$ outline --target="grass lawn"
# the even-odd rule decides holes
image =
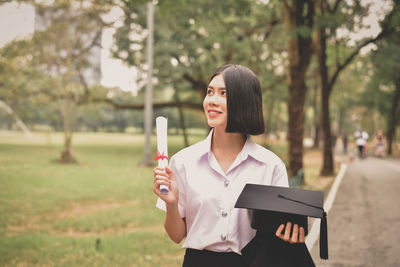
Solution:
[[[73,153],[79,161],[79,165],[61,165],[54,162],[60,155],[62,138],[60,134],[35,134],[35,138],[31,140],[20,133],[0,133],[0,266],[28,266],[32,265],[47,266],[177,266],[181,263],[183,250],[168,239],[163,229],[164,213],[154,207],[156,198],[152,191],[152,167],[142,167],[144,137],[115,134],[76,134],[73,147]],[[171,153],[175,153],[182,145],[182,137],[174,136],[169,139]]]
[[[78,133],[74,136],[73,152],[80,163],[75,165],[61,165],[54,162],[60,155],[62,140],[61,133],[35,134],[33,140],[20,133],[8,132],[0,132],[0,266],[160,266],[164,267],[181,265],[184,251],[177,245],[170,241],[163,229],[164,213],[155,208],[156,197],[152,191],[152,167],[142,167],[144,137],[140,135]],[[169,136],[170,156],[183,147],[182,136]],[[190,138],[191,145],[205,136],[195,136]],[[283,156],[285,149],[276,145],[278,155]],[[321,155],[313,155],[317,160]]]

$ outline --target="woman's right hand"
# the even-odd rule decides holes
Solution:
[[[167,205],[172,204],[172,205],[176,205],[178,204],[179,194],[178,187],[172,171],[167,167],[165,167],[165,171],[161,168],[157,167],[153,169],[154,178],[153,187],[153,192],[163,200]],[[159,189],[160,185],[165,185],[169,187],[169,192],[166,194],[162,194]]]

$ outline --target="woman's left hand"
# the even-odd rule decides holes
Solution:
[[[305,232],[303,227],[299,227],[296,223],[293,227],[292,237],[291,235],[290,237],[292,223],[287,221],[286,228],[284,224],[281,224],[278,228],[276,232],[276,236],[283,240],[292,244],[300,243],[304,243],[305,241]],[[283,229],[285,229],[284,233],[282,233]]]

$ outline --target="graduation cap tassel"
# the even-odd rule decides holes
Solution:
[[[320,233],[320,258],[323,259],[328,259],[328,242],[327,223],[327,215],[325,211],[323,214],[323,217],[321,218]]]

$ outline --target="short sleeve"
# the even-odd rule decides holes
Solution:
[[[185,206],[186,200],[186,175],[185,171],[184,166],[183,164],[178,162],[174,156],[170,159],[169,167],[173,173],[178,186],[179,194],[179,198],[178,207],[180,214],[182,218],[186,217],[186,204]],[[157,200],[156,207],[164,211],[166,211],[166,205],[164,201],[162,199],[158,198]]]
[[[280,159],[279,161],[276,165],[273,172],[271,181],[271,185],[275,186],[288,187],[289,187],[288,177],[286,169],[286,167],[282,161]]]

